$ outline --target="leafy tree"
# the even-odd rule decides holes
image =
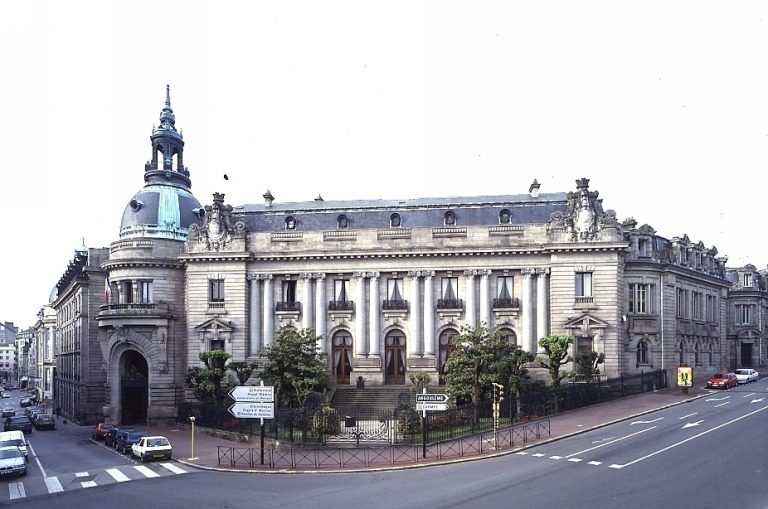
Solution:
[[[411,392],[414,392],[418,394],[422,393],[424,388],[426,390],[431,382],[431,376],[427,372],[423,372],[409,373],[409,379],[414,387],[411,388]]]
[[[237,378],[240,386],[245,385],[251,376],[254,370],[258,369],[258,363],[254,362],[237,361],[229,362],[228,368],[235,372]]]
[[[223,403],[230,385],[222,386],[222,383],[225,379],[228,368],[224,366],[231,355],[223,350],[214,350],[199,352],[198,357],[205,365],[204,368],[197,366],[188,369],[185,377],[185,381],[188,387],[192,388],[195,396],[201,403],[214,403],[218,404]]]
[[[569,350],[574,341],[574,337],[569,335],[552,335],[539,339],[538,344],[545,350],[546,356],[546,360],[540,356],[535,360],[543,367],[547,369],[551,377],[551,387],[559,387],[562,380],[569,375],[566,373],[561,373],[561,367],[566,364],[574,360],[569,354]]]
[[[329,387],[329,378],[326,372],[325,363],[326,354],[318,352],[316,345],[319,338],[313,329],[303,329],[299,330],[293,327],[283,327],[276,334],[271,345],[267,345],[259,351],[259,355],[268,359],[259,376],[266,385],[274,386],[276,404],[283,407],[302,406],[307,396],[312,392],[322,393]]]
[[[583,376],[586,381],[591,381],[600,374],[599,365],[604,363],[605,355],[602,353],[598,353],[594,351],[588,352],[580,352],[576,354],[575,359],[577,366],[577,374]]]
[[[460,333],[451,339],[453,349],[446,362],[446,371],[445,378],[449,393],[458,400],[476,403],[489,393],[493,382],[512,387],[517,391],[525,374],[524,364],[533,360],[533,354],[524,351],[517,345],[509,341],[506,335],[497,330],[489,330],[483,322],[477,327],[462,326]]]

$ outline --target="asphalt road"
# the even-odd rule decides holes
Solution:
[[[12,480],[0,480],[0,507],[50,508],[52,503],[73,507],[107,507],[115,509],[143,507],[182,508],[196,507],[217,508],[388,508],[401,506],[423,508],[533,507],[588,507],[592,509],[625,509],[678,506],[701,508],[743,507],[768,509],[768,455],[764,454],[768,430],[768,380],[733,389],[619,423],[500,457],[424,468],[374,472],[311,474],[247,474],[200,471],[185,467],[174,472],[172,464],[154,463],[144,466],[83,437],[65,440],[58,445],[53,440],[70,432],[35,432],[30,440],[43,468],[49,465],[45,478],[32,468],[28,479],[21,479],[27,496],[11,500],[1,486],[12,487]],[[67,454],[67,446],[76,457],[72,460],[52,458],[55,450]],[[46,489],[53,476],[62,484],[62,490],[51,493]],[[83,472],[75,466],[87,467],[87,476],[76,475]]]

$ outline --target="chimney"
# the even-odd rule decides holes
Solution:
[[[269,208],[271,207],[274,200],[274,198],[269,190],[267,190],[267,191],[263,196],[265,203],[264,202],[265,207]]]
[[[529,189],[529,192],[532,198],[538,198],[540,185],[536,179],[535,178]]]

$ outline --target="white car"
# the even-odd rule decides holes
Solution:
[[[171,460],[172,456],[172,446],[166,437],[162,436],[147,436],[141,438],[138,442],[131,446],[131,452],[132,456],[137,457],[143,462],[153,459],[160,459]]]
[[[6,447],[0,447],[0,476],[17,475],[26,475],[27,471],[27,466],[25,458],[19,447],[11,446]]]
[[[734,372],[738,380],[738,384],[744,384],[756,381],[758,380],[759,376],[758,372],[753,369],[735,369]]]

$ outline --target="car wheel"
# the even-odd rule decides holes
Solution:
[[[147,457],[146,456],[142,454],[140,459],[142,463],[145,463],[147,461]]]

